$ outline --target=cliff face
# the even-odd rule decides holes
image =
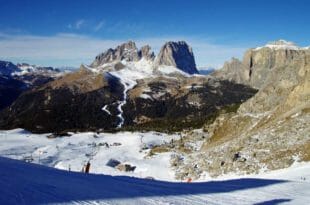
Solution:
[[[178,42],[167,42],[161,49],[155,61],[156,66],[164,65],[169,66],[173,66],[178,68],[186,73],[193,74],[198,73],[195,62],[194,57],[192,50],[188,45],[186,42],[182,41]]]
[[[250,80],[249,70],[248,66],[244,65],[241,61],[235,58],[232,58],[231,61],[225,62],[225,63],[222,69],[214,71],[211,75],[217,78],[222,79],[226,79],[233,82],[241,84],[245,84],[248,85]]]
[[[286,67],[293,63],[297,60],[305,57],[306,53],[310,52],[308,48],[301,48],[290,42],[281,40],[272,42],[262,47],[251,49],[245,52],[242,62],[236,59],[232,59],[230,62],[226,62],[223,68],[215,72],[213,75],[217,77],[223,79],[227,79],[239,83],[249,85],[255,88],[259,89],[266,85],[270,75],[275,72],[273,71],[280,67]],[[276,71],[280,71],[280,76],[282,71],[278,70]]]

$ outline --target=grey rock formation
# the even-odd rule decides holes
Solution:
[[[192,50],[187,43],[183,41],[178,41],[180,42],[169,42],[165,43],[163,47],[161,48],[160,52],[155,61],[155,65],[157,66],[164,65],[170,66],[174,66],[187,73],[192,74],[199,73],[196,67],[194,56]]]
[[[249,49],[244,55],[242,62],[234,58],[231,62],[226,62],[222,69],[219,70],[212,75],[222,79],[227,79],[239,83],[246,84],[259,89],[263,87],[266,83],[271,73],[277,67],[285,67],[289,65],[293,62],[301,58],[304,58],[305,54],[309,49],[302,48],[298,47],[290,42],[286,42],[281,40],[267,44],[266,46],[253,49]]]
[[[119,61],[123,60],[130,61],[136,61],[140,59],[138,52],[139,52],[134,41],[130,41],[128,42],[116,47],[115,49],[109,49],[105,52],[100,54],[97,56],[96,57],[94,61],[91,65],[92,67],[96,67],[104,64],[113,62],[114,61]]]
[[[151,47],[149,45],[145,45],[145,47],[144,45],[138,53],[140,58],[143,58],[149,60],[154,60],[155,56],[154,52],[151,52]]]
[[[194,56],[192,50],[185,41],[173,42],[167,42],[161,49],[159,54],[155,59],[155,54],[151,51],[151,47],[148,45],[143,46],[140,50],[136,48],[136,44],[132,41],[130,41],[119,46],[114,49],[111,48],[97,56],[90,66],[95,68],[101,66],[105,64],[114,63],[118,63],[123,60],[130,62],[134,62],[143,59],[149,60],[152,64],[154,71],[160,66],[164,65],[169,66],[173,66],[181,70],[186,73],[190,74],[194,74],[199,73],[196,67]],[[105,70],[108,70],[112,66],[107,64],[106,67],[101,67]]]
[[[242,84],[248,84],[250,76],[249,75],[249,69],[239,60],[235,58],[232,58],[231,61],[225,63],[222,69],[216,71],[211,74],[212,75],[218,78],[223,79],[227,79],[227,80]]]
[[[286,48],[287,49],[274,49],[266,47],[267,48],[262,48],[258,50],[252,49],[248,50],[245,54],[243,60],[243,65],[248,69],[249,77],[249,84],[256,88],[262,88],[266,81],[270,75],[274,68],[279,67],[287,66],[299,58],[303,57],[306,51],[304,50],[298,50]]]

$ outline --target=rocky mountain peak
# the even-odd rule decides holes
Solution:
[[[10,62],[6,61],[0,61],[0,75],[9,76],[10,76],[14,73],[20,71],[20,70],[17,66]]]
[[[106,51],[102,53],[97,56],[96,57],[94,61],[91,65],[91,67],[96,67],[104,64],[113,62],[114,61],[119,61],[123,60],[130,61],[136,61],[140,59],[138,54],[138,50],[135,43],[136,42],[130,41],[127,42],[122,44],[118,46],[114,49],[111,48]]]
[[[183,71],[187,73],[192,74],[198,73],[198,71],[196,67],[194,56],[192,50],[192,49],[185,41],[181,41],[175,42],[170,41],[170,42],[165,43],[161,49],[159,55],[157,56],[155,64],[158,66],[163,65],[176,67]]]
[[[141,69],[145,69],[142,67],[149,67],[155,71],[156,70],[165,73],[171,73],[176,72],[179,70],[183,71],[184,73],[193,74],[199,73],[196,67],[194,56],[191,48],[185,41],[173,42],[171,41],[164,44],[160,51],[159,55],[155,59],[155,54],[151,51],[151,47],[148,45],[142,46],[142,49],[137,49],[135,42],[129,40],[129,42],[122,44],[118,46],[114,49],[111,48],[104,52],[98,55],[90,66],[97,69],[101,69],[105,70],[109,69],[113,69],[120,70],[114,66],[121,64],[123,64],[121,67],[125,67],[123,62],[120,61],[133,62],[137,62],[143,59],[150,61],[141,67],[141,64],[137,65],[138,70]],[[174,68],[168,68],[164,66],[170,66]],[[137,64],[132,64],[133,67]]]
[[[143,46],[139,52],[139,54],[140,58],[144,58],[148,60],[154,60],[155,56],[154,52],[151,51],[151,47],[148,45],[144,45],[146,46]]]

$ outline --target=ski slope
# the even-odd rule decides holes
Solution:
[[[310,168],[309,164],[301,165],[254,178],[247,178],[220,180],[195,183],[183,183],[159,181],[123,176],[115,176],[87,174],[56,169],[34,164],[6,158],[0,157],[0,204],[10,205],[13,204],[85,204],[151,204],[149,205],[159,204],[239,204],[309,204],[310,198]]]
[[[260,204],[309,204],[310,198],[310,163],[294,163],[292,167],[286,169],[246,176],[228,175],[213,179],[207,177],[197,182],[188,183],[184,182],[179,182],[174,179],[174,173],[169,162],[172,152],[160,153],[151,156],[147,156],[151,147],[168,142],[173,139],[178,139],[179,135],[170,135],[154,132],[141,133],[137,132],[102,133],[98,134],[93,132],[73,133],[71,137],[47,138],[48,134],[33,134],[22,129],[14,130],[0,131],[0,204],[117,204]],[[107,166],[108,159],[114,159],[137,167],[133,172],[126,172]],[[81,168],[89,160],[91,164],[90,174],[81,173]],[[27,158],[33,163],[24,162]]]
[[[152,177],[156,179],[174,181],[174,172],[170,167],[170,158],[171,152],[159,153],[152,156],[148,156],[150,149],[154,146],[168,143],[173,139],[178,139],[179,135],[171,135],[155,132],[132,132],[102,133],[98,134],[93,132],[73,133],[71,137],[46,138],[50,134],[34,134],[22,129],[13,129],[15,130],[0,131],[0,156],[6,157],[14,159],[31,161],[38,164],[65,170],[80,172],[85,164],[90,161],[91,165],[90,172],[98,174],[121,175],[140,177]],[[125,172],[109,166],[107,164],[110,159],[117,160],[123,164],[129,164],[137,168],[131,172]]]

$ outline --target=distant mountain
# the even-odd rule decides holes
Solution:
[[[216,69],[211,67],[202,67],[198,68],[198,70],[199,74],[204,75],[208,75],[214,72]]]
[[[18,96],[23,92],[27,90],[44,84],[63,74],[60,70],[49,67],[44,67],[26,64],[27,63],[18,64],[16,65],[10,62],[6,61],[0,61],[0,110],[8,106],[17,99]]]
[[[10,62],[6,61],[0,61],[0,76],[4,76],[9,77],[13,75],[13,73],[21,71],[20,70],[17,66]]]
[[[27,85],[23,82],[19,80],[4,76],[1,76],[0,74],[0,110],[10,105],[11,105],[11,103],[15,101],[18,96],[24,91],[28,89]]]

